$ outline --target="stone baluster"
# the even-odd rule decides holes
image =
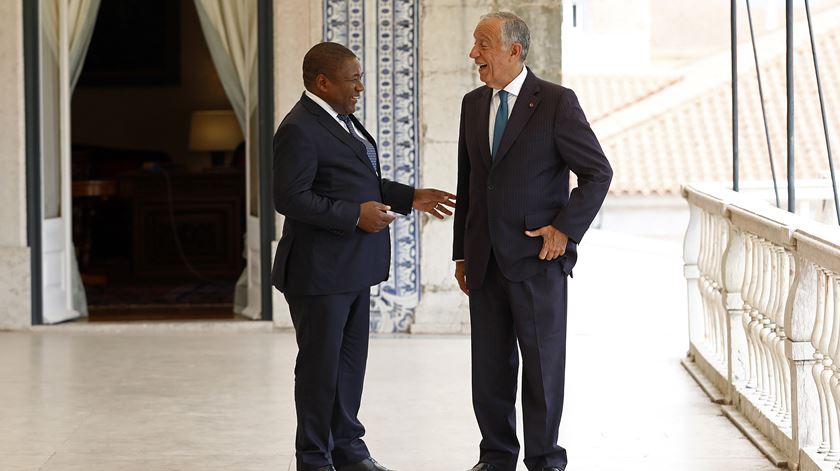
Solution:
[[[747,341],[748,361],[748,371],[746,388],[751,389],[756,388],[756,378],[758,373],[756,349],[752,335],[753,319],[751,314],[753,301],[752,296],[751,287],[753,283],[754,271],[753,261],[754,255],[754,249],[753,244],[754,236],[747,233],[744,237],[744,277],[741,290],[743,302],[742,311],[742,320],[745,337]]]
[[[705,275],[706,283],[706,297],[707,315],[710,319],[711,331],[715,357],[719,364],[724,364],[724,359],[725,351],[723,335],[723,327],[720,321],[720,303],[718,298],[719,288],[715,277],[718,257],[717,255],[719,241],[717,237],[717,217],[708,213],[707,218],[707,230],[708,246]]]
[[[825,314],[833,317],[836,323],[840,325],[840,278],[836,274],[828,272],[826,278],[826,283],[831,285],[833,293],[829,293],[826,289],[826,301],[824,304]],[[840,419],[840,364],[836,359],[840,359],[840,338],[839,338],[835,347],[830,353],[833,361],[832,370],[832,374],[830,382],[832,395],[834,400],[836,418]],[[840,454],[833,443],[826,457],[826,461],[838,461],[834,469],[840,469]],[[834,434],[840,441],[840,421],[834,423]],[[829,304],[828,296],[832,296]],[[838,332],[838,337],[840,337],[840,332]]]
[[[749,310],[750,314],[749,335],[752,341],[753,351],[755,358],[755,392],[757,396],[760,396],[763,384],[762,362],[760,341],[757,334],[760,332],[760,326],[761,322],[757,308],[759,295],[761,267],[760,262],[761,255],[758,236],[751,236],[752,257],[751,258],[752,266],[750,284],[748,292],[749,300]]]
[[[829,314],[828,296],[832,291],[829,274],[820,269],[822,281],[822,287],[821,296],[823,300],[821,312],[816,313],[823,319],[823,330],[817,348],[820,354],[819,370],[820,374],[816,378],[818,389],[823,391],[823,396],[821,403],[823,419],[825,422],[825,434],[822,440],[825,444],[825,451],[827,454],[830,450],[830,438],[833,432],[831,431],[833,424],[832,417],[836,415],[832,413],[832,393],[823,380],[827,366],[832,364],[832,362],[827,352],[830,341],[830,336],[834,329],[834,316]]]
[[[817,294],[815,314],[814,330],[811,338],[811,342],[815,350],[813,355],[815,360],[812,371],[819,398],[821,421],[821,431],[820,442],[818,450],[819,453],[825,453],[829,451],[828,432],[829,423],[828,416],[828,406],[826,392],[820,380],[823,367],[823,359],[824,355],[821,349],[822,341],[826,327],[825,307],[826,273],[820,269],[815,269],[816,273]]]
[[[785,365],[782,342],[779,332],[783,330],[780,325],[780,317],[778,313],[779,306],[782,301],[780,297],[782,290],[782,267],[781,258],[784,253],[784,249],[772,244],[769,248],[769,255],[771,263],[770,275],[771,279],[771,294],[767,313],[770,320],[770,331],[768,335],[768,348],[770,352],[772,361],[772,370],[774,378],[774,388],[773,401],[771,405],[771,411],[776,413],[780,422],[784,415],[783,404],[785,387],[783,370]]]
[[[825,283],[826,287],[824,309],[824,317],[831,320],[833,326],[831,340],[823,351],[823,369],[821,377],[828,407],[829,449],[825,457],[825,461],[836,461],[840,456],[840,434],[838,434],[838,414],[836,398],[839,397],[832,387],[831,380],[834,373],[834,358],[838,344],[838,336],[840,336],[840,318],[835,307],[837,281],[833,274],[827,272],[825,276]]]
[[[795,275],[785,313],[785,353],[790,366],[791,380],[791,420],[792,442],[787,454],[791,461],[791,469],[797,469],[799,461],[799,450],[818,445],[828,437],[827,418],[820,413],[826,409],[818,390],[821,361],[821,355],[815,354],[826,330],[823,314],[817,311],[817,306],[819,277],[815,266],[799,256],[794,263]],[[828,452],[828,442],[821,446],[824,452]],[[821,424],[821,418],[825,420],[825,424]],[[821,435],[821,425],[825,427]]]
[[[711,264],[711,287],[710,296],[712,312],[716,329],[715,335],[716,339],[716,349],[719,359],[724,364],[728,364],[727,353],[728,348],[726,322],[726,311],[722,296],[722,263],[726,245],[726,233],[724,229],[724,221],[722,217],[714,214],[712,221],[713,250]]]
[[[790,368],[785,355],[784,347],[787,334],[784,327],[788,323],[785,317],[786,311],[786,306],[789,300],[793,277],[793,257],[791,253],[786,250],[781,250],[780,257],[781,268],[779,302],[777,306],[778,324],[778,334],[779,340],[778,349],[783,381],[782,422],[784,424],[789,425],[791,418],[791,375]]]
[[[691,204],[689,208],[689,221],[683,245],[684,276],[686,280],[686,291],[688,306],[688,332],[690,344],[696,348],[701,342],[703,334],[702,330],[704,326],[702,298],[700,286],[700,278],[699,261],[701,249],[701,223],[703,211],[698,206]]]
[[[775,351],[776,335],[776,321],[774,317],[774,305],[777,292],[777,268],[775,254],[775,246],[767,241],[763,241],[765,266],[764,275],[766,288],[763,301],[763,310],[765,314],[764,328],[761,333],[768,362],[768,372],[769,384],[767,398],[767,404],[771,412],[775,412],[777,403],[781,388]]]
[[[718,230],[717,233],[718,237],[715,273],[716,281],[715,287],[716,289],[715,294],[717,311],[719,315],[719,325],[721,330],[720,341],[725,363],[729,372],[731,374],[730,361],[730,351],[731,341],[727,300],[725,299],[726,289],[724,274],[724,267],[725,259],[729,242],[729,223],[724,217],[716,216]]]
[[[757,253],[757,283],[755,303],[756,321],[755,333],[756,343],[758,347],[759,371],[758,398],[761,403],[766,403],[771,394],[771,380],[766,335],[769,331],[769,321],[766,316],[766,311],[769,288],[767,272],[767,254],[765,241],[759,238],[756,243]]]
[[[760,335],[763,354],[765,362],[766,387],[763,399],[767,408],[772,410],[777,390],[777,379],[774,364],[774,357],[772,349],[774,330],[774,322],[770,315],[772,301],[774,294],[774,274],[772,264],[772,244],[762,239],[762,262],[763,268],[761,273],[762,277],[762,291],[759,303],[759,310],[762,316],[761,330]]]
[[[699,286],[701,293],[703,308],[704,330],[704,347],[711,347],[713,343],[713,328],[712,319],[709,315],[709,307],[708,292],[709,288],[708,275],[708,265],[711,239],[709,235],[709,214],[704,211],[701,215],[701,233],[700,254],[698,262],[699,274]]]
[[[728,242],[724,258],[722,278],[724,283],[725,303],[728,319],[727,323],[728,351],[729,392],[726,402],[731,403],[737,384],[746,384],[748,380],[749,358],[745,329],[743,301],[742,296],[745,279],[746,258],[745,241],[744,235],[734,226],[727,222]]]

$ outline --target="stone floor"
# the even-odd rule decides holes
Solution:
[[[165,471],[217,470],[260,471],[293,469],[294,418],[292,369],[296,350],[292,333],[228,332],[88,333],[57,327],[29,333],[0,333],[0,471]],[[566,406],[560,442],[569,449],[570,470],[755,471],[775,469],[702,393],[678,363],[687,346],[682,273],[677,246],[593,234],[571,283]],[[367,442],[378,460],[401,471],[456,471],[468,469],[476,460],[479,435],[470,409],[469,338],[408,336],[373,338],[361,418],[368,428]]]

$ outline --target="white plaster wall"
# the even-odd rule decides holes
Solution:
[[[22,2],[0,2],[0,83],[4,84],[3,91],[0,95],[0,160],[0,203],[0,247],[20,247],[26,245],[25,166],[25,156],[24,97],[23,80],[24,68],[23,59]]]
[[[3,93],[0,93],[0,202],[0,290],[0,330],[27,328],[30,323],[30,258],[26,238],[26,207],[24,95],[23,32],[22,2],[16,1],[0,2],[0,83],[4,84]]]
[[[31,324],[31,288],[30,253],[27,247],[6,247],[0,247],[0,330],[18,330],[28,328]]]

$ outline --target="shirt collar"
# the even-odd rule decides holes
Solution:
[[[517,96],[520,94],[523,85],[527,75],[527,67],[523,66],[522,70],[517,77],[512,80],[508,85],[504,87],[504,90],[508,92],[510,95]],[[499,90],[494,89],[494,95],[498,94]]]
[[[304,94],[308,97],[321,107],[331,116],[337,121],[341,122],[338,118],[338,113],[324,100],[308,90],[305,90]]]

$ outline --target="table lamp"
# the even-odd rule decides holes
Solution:
[[[210,151],[212,166],[223,166],[225,152],[234,150],[243,139],[243,137],[238,120],[232,110],[205,110],[192,112],[189,142],[189,148],[194,151]]]

